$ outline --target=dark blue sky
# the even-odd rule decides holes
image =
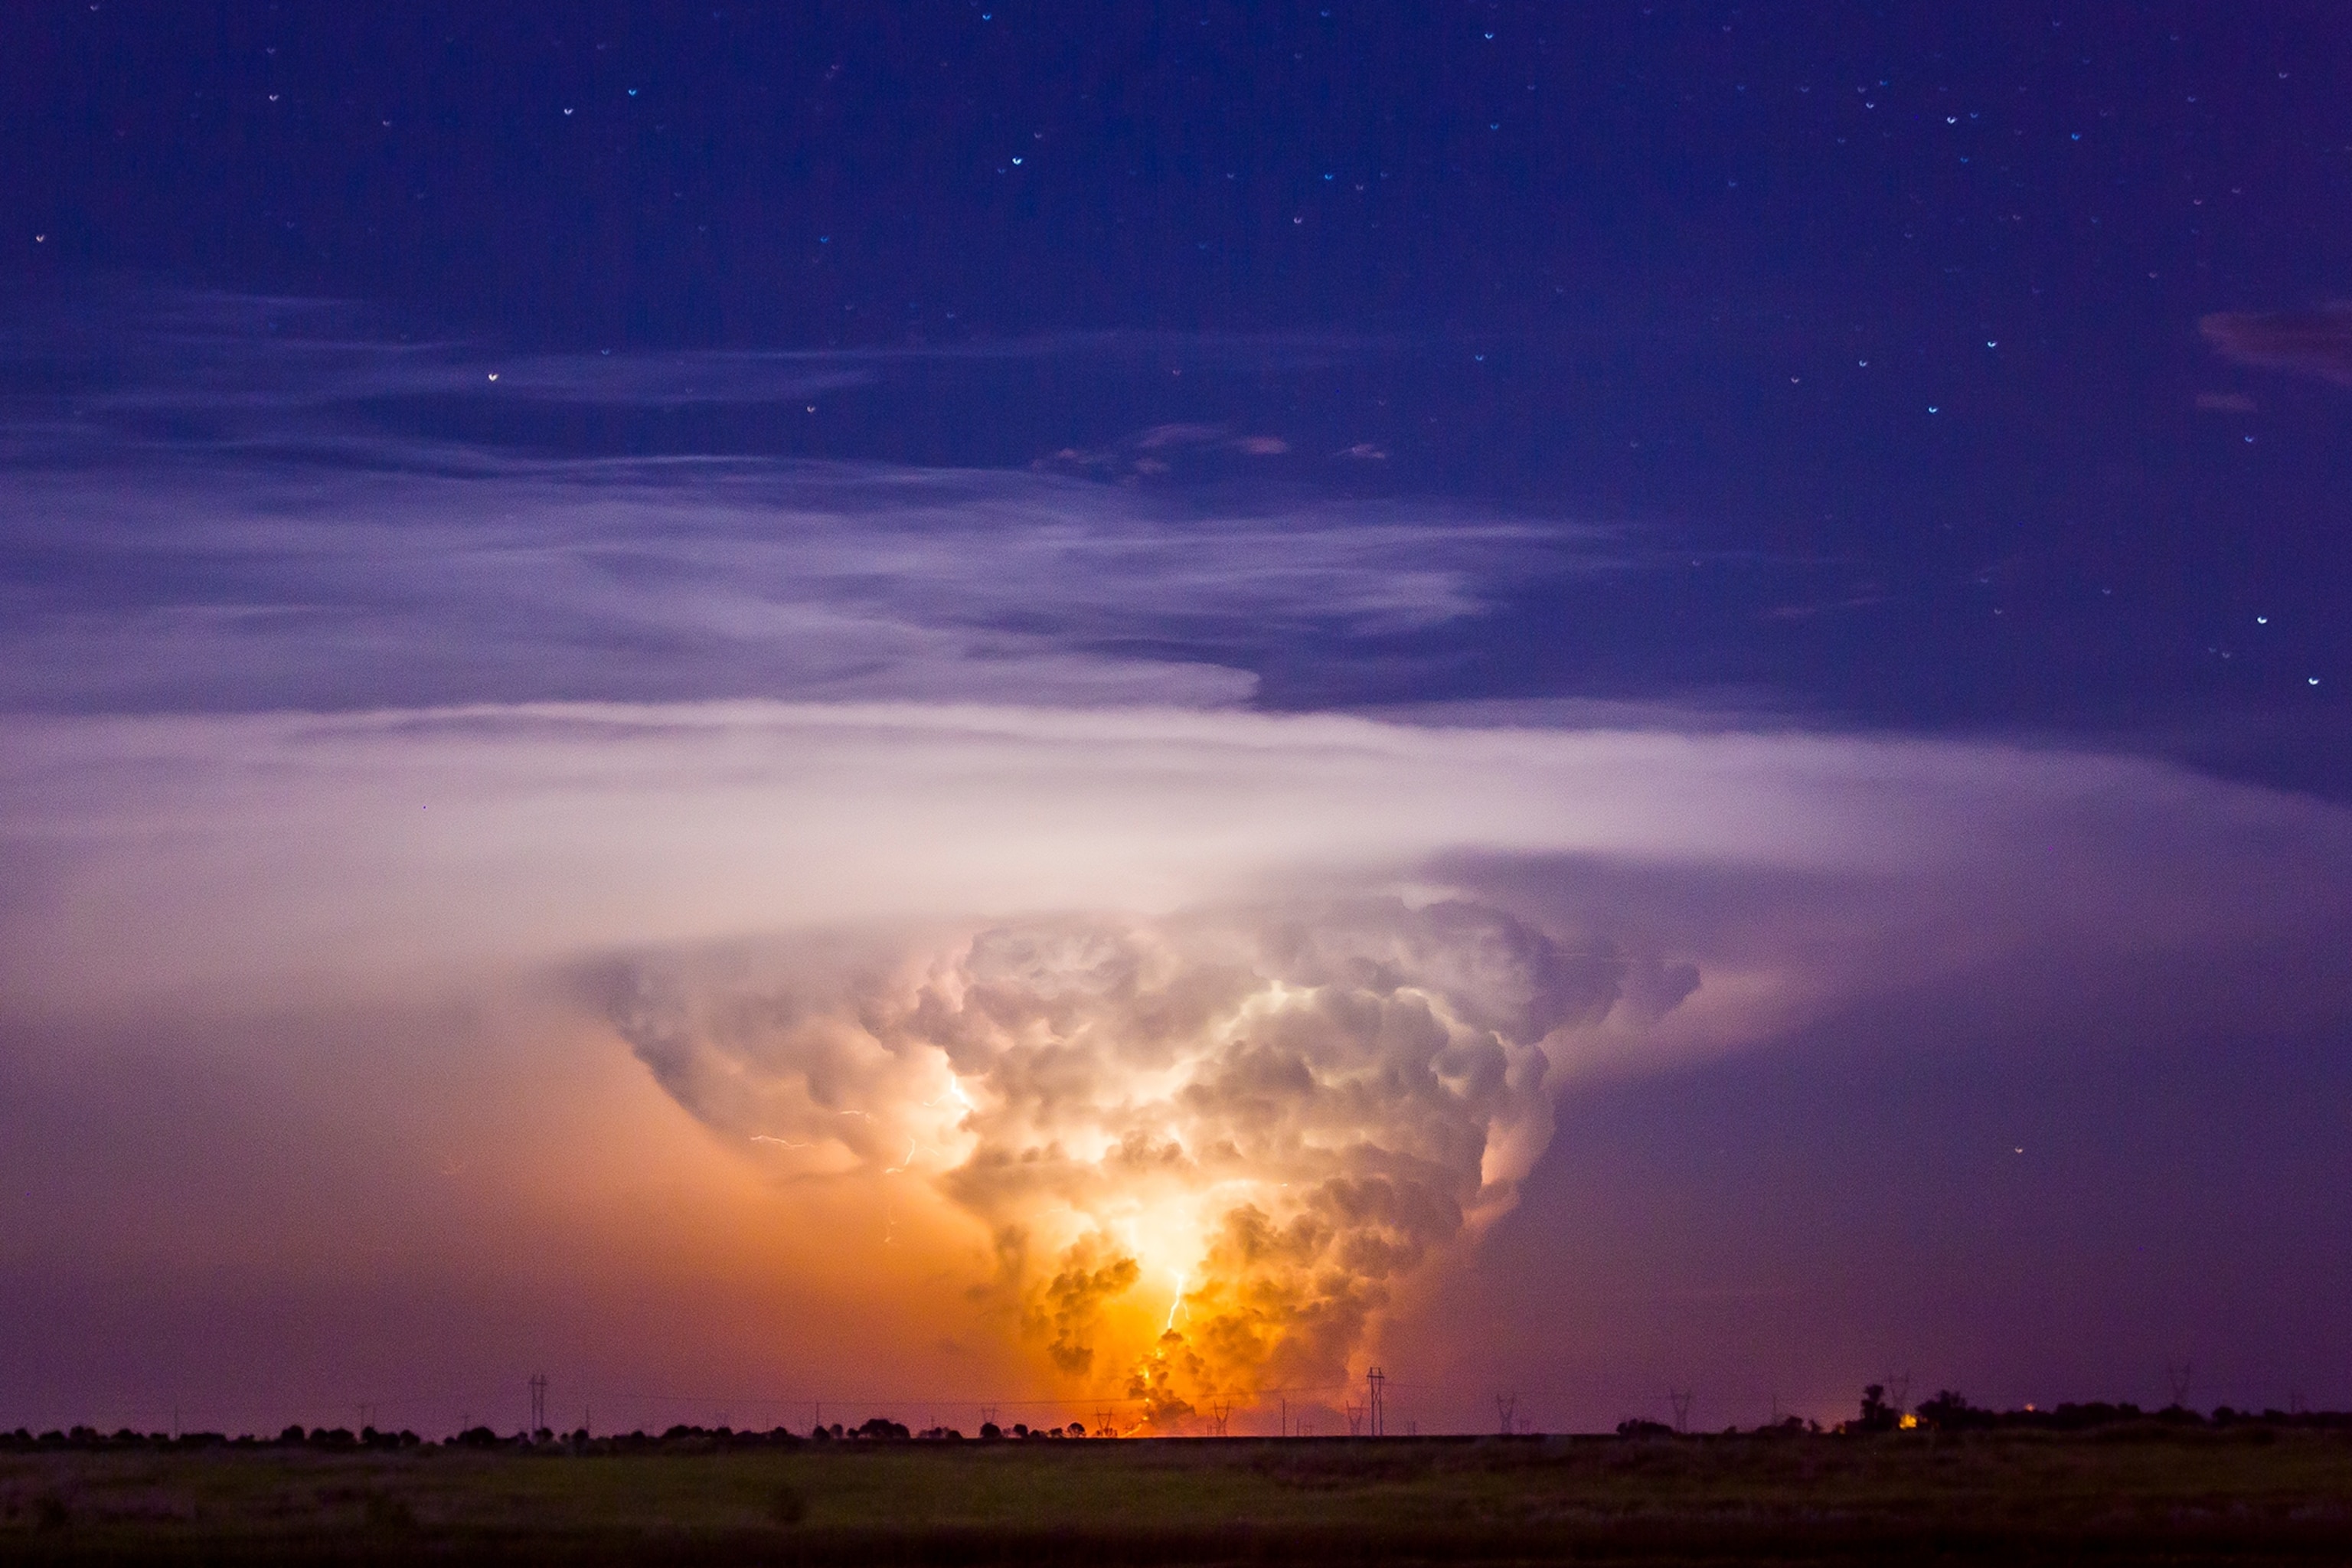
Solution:
[[[1621,531],[1627,570],[1574,581],[1524,562],[1472,621],[1341,645],[1289,631],[1218,651],[1262,675],[1261,702],[1297,708],[1476,698],[1713,696],[1867,725],[2085,733],[2336,795],[2352,785],[2338,698],[2352,679],[2341,431],[2350,394],[2320,379],[2226,363],[2197,330],[2212,311],[2309,309],[2335,297],[2352,219],[2352,132],[2341,26],[2327,6],[1998,5],[1949,14],[1860,5],[1799,17],[1733,6],[1040,6],[547,8],[139,5],[106,0],[16,14],[1,153],[18,230],[5,248],[23,311],[110,318],[93,281],[364,301],[377,333],[557,354],[774,349],[895,353],[805,414],[795,400],[517,408],[526,398],[392,394],[352,399],[352,421],[552,454],[721,452],[1010,468],[1181,421],[1275,435],[1291,448],[1276,462],[1203,454],[1143,481],[1178,494],[1440,498]],[[11,381],[68,395],[123,374],[121,344],[24,354]]]

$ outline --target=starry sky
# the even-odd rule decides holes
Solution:
[[[2352,355],[2352,63],[2333,6],[1519,5],[346,5],[40,0],[0,22],[0,1424],[344,1421],[362,1402],[422,1431],[518,1415],[530,1370],[622,1423],[1066,1405],[1175,1431],[1211,1399],[1331,1405],[1372,1359],[1428,1427],[1484,1424],[1506,1387],[1536,1426],[1601,1428],[1693,1389],[1700,1425],[1842,1412],[1866,1380],[2009,1401],[2166,1397],[2192,1363],[2191,1403],[2352,1405],[2347,1027]]]

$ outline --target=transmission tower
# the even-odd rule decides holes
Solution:
[[[1515,1410],[1517,1394],[1496,1394],[1495,1402],[1498,1416],[1498,1428],[1500,1435],[1507,1436],[1513,1435],[1515,1427]]]
[[[534,1436],[546,1427],[546,1400],[548,1381],[544,1373],[534,1373],[528,1381],[530,1403],[530,1431]]]
[[[1688,1415],[1693,1395],[1692,1391],[1685,1389],[1669,1389],[1669,1398],[1675,1414],[1675,1426],[1677,1432],[1687,1431]]]
[[[1379,1437],[1386,1436],[1384,1400],[1385,1373],[1381,1368],[1373,1365],[1366,1373],[1370,1436]]]
[[[2166,1373],[2172,1398],[2174,1406],[2183,1406],[2190,1384],[2194,1364],[2185,1360],[2177,1363],[2167,1363]]]
[[[1349,1436],[1353,1437],[1360,1436],[1363,1418],[1365,1414],[1365,1406],[1355,1404],[1349,1404],[1344,1407],[1349,1429]]]
[[[1227,1436],[1227,1424],[1231,1410],[1230,1401],[1218,1400],[1212,1403],[1210,1412],[1213,1433],[1216,1437],[1222,1438]]]

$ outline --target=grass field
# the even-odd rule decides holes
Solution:
[[[881,1443],[602,1456],[519,1448],[325,1454],[297,1448],[0,1454],[0,1562],[495,1562],[1040,1564],[1633,1561],[1636,1562],[2352,1562],[2352,1436],[2342,1433],[2125,1428],[2074,1436],[2043,1433],[1473,1440],[1350,1439]]]

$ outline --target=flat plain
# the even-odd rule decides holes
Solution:
[[[1508,1438],[812,1443],[750,1447],[705,1437],[631,1453],[545,1446],[325,1453],[294,1447],[58,1449],[0,1454],[0,1560],[23,1563],[475,1562],[967,1564],[1525,1562],[2352,1562],[2352,1434],[2263,1429],[2183,1432],[2147,1426],[2082,1434],[2016,1433]]]

